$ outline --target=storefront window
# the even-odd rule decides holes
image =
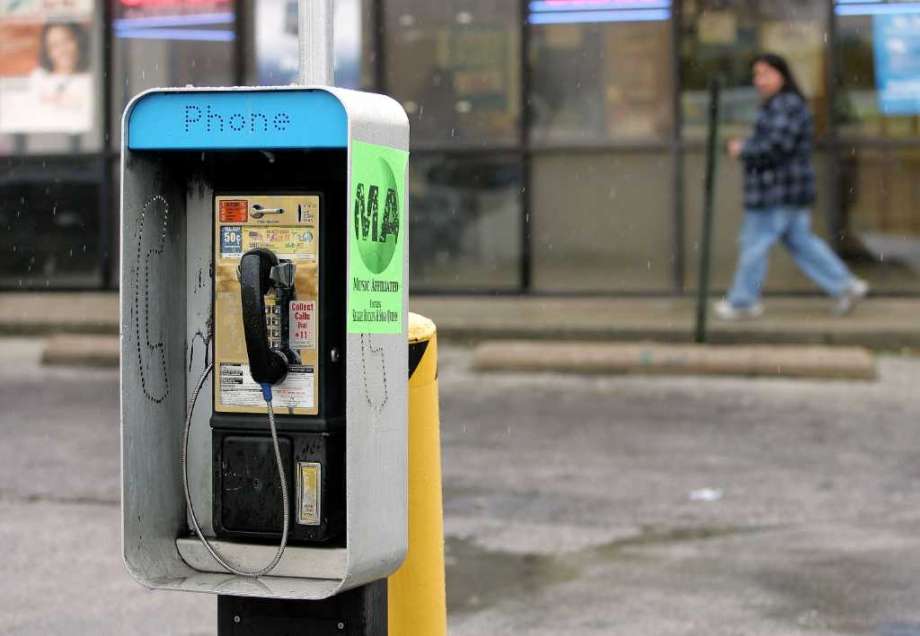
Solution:
[[[891,1],[836,1],[835,5],[836,29],[836,92],[833,113],[841,141],[837,159],[839,210],[839,245],[842,255],[878,290],[915,290],[920,288],[920,262],[917,258],[920,241],[920,190],[920,154],[909,148],[890,147],[885,140],[911,140],[920,136],[920,15],[916,11],[917,4]]]
[[[672,75],[670,25],[670,2],[658,1],[628,4],[642,9],[615,9],[625,3],[531,2],[532,53],[530,62],[532,92],[527,101],[531,116],[531,140],[536,143],[618,140],[664,140],[670,136],[673,125]],[[590,5],[591,11],[575,10]]]
[[[518,2],[493,0],[452,0],[448,2],[422,3],[412,0],[388,0],[384,2],[386,38],[384,59],[386,63],[385,90],[400,101],[409,115],[414,145],[448,144],[484,145],[511,144],[518,140],[520,75],[519,35],[520,31]]]
[[[119,147],[121,138],[121,116],[128,102],[139,93],[153,87],[194,85],[203,86],[226,86],[236,84],[236,26],[235,3],[230,0],[114,0],[113,43],[113,114],[113,147]]]
[[[98,4],[91,1],[57,2],[47,1],[0,3],[0,154],[86,153],[98,150],[100,143],[101,82],[100,63],[100,14]]]
[[[0,163],[0,287],[16,289],[27,288],[39,289],[95,286],[101,284],[100,253],[107,248],[100,245],[100,166],[98,160],[83,158],[37,159],[8,157]]]
[[[715,189],[717,193],[712,230],[710,281],[713,293],[721,293],[731,285],[738,257],[738,238],[744,213],[743,198],[743,170],[741,162],[726,159],[720,162]],[[685,286],[687,290],[696,290],[699,282],[699,267],[703,219],[703,191],[706,157],[702,149],[684,153],[684,174],[686,279]],[[816,292],[815,284],[803,274],[786,249],[775,249],[771,253],[765,289],[768,293]],[[813,157],[818,195],[818,203],[811,215],[812,228],[825,240],[830,239],[828,216],[825,212],[830,197],[829,158],[825,153],[818,152]]]
[[[506,289],[519,287],[521,218],[520,198],[521,184],[521,169],[518,157],[497,155],[455,157],[440,155],[413,155],[410,171],[410,256],[413,290],[436,289]]]
[[[895,138],[920,136],[920,25],[920,15],[916,11],[917,3],[881,2],[838,2],[834,5],[837,21],[836,66],[837,95],[834,104],[834,117],[841,135]]]
[[[775,52],[786,57],[815,115],[816,129],[819,135],[827,131],[824,51],[827,34],[827,5],[813,0],[686,0],[682,6],[681,70],[683,82],[682,106],[685,138],[702,139],[705,134],[708,97],[707,87],[711,79],[720,76],[724,79],[723,106],[724,133],[728,135],[745,135],[756,114],[760,101],[751,82],[751,60],[760,52]]]
[[[855,270],[879,291],[920,291],[920,176],[920,152],[912,148],[854,147],[848,152],[843,152],[838,160],[841,187],[840,238],[841,252]]]
[[[533,208],[532,242],[534,288],[545,291],[587,291],[591,292],[666,291],[673,289],[674,254],[673,187],[674,172],[671,154],[662,151],[557,153],[547,151],[534,159],[532,174]]]
[[[250,78],[250,83],[258,85],[281,86],[296,83],[299,69],[298,0],[260,0],[253,5],[255,28],[255,51],[252,55],[255,60],[255,76]],[[358,89],[367,84],[368,70],[364,47],[366,39],[364,35],[368,23],[370,2],[366,0],[337,0],[334,5],[335,86]]]

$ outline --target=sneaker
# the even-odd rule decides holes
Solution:
[[[759,317],[764,313],[764,306],[759,302],[747,307],[737,307],[732,305],[726,298],[715,303],[714,310],[716,317],[722,320],[729,321],[752,319]]]
[[[840,296],[836,298],[831,310],[833,315],[842,316],[849,314],[853,310],[857,303],[866,297],[869,291],[869,285],[865,280],[859,279],[854,279],[849,288]]]

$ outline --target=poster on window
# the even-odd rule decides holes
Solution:
[[[906,14],[873,15],[875,62],[875,71],[880,111],[886,115],[892,116],[920,114],[920,14]]]
[[[91,57],[92,0],[0,0],[0,133],[59,133],[80,134],[88,132],[93,124],[94,96]]]

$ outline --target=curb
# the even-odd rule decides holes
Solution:
[[[654,342],[675,345],[686,344],[694,339],[692,329],[645,327],[612,327],[603,329],[570,327],[513,327],[466,325],[437,322],[440,338],[454,343],[475,344],[496,340],[527,340],[535,342],[558,341],[577,343],[601,342],[620,343]],[[794,330],[779,328],[773,329],[734,329],[712,330],[707,334],[711,345],[784,345],[848,347],[862,347],[878,351],[920,350],[920,332],[913,330],[893,330],[851,329],[834,331],[826,330]]]
[[[61,334],[119,335],[119,298],[116,292],[86,292],[60,291],[56,292],[0,292],[0,335],[11,336],[55,335]]]
[[[57,322],[33,320],[0,321],[0,336],[28,336],[58,334],[65,334],[95,336],[119,336],[119,326],[117,322],[104,321],[94,322]]]
[[[835,380],[873,380],[878,378],[874,356],[865,348],[849,347],[755,345],[751,346],[671,345],[655,343],[621,344],[606,342],[554,342],[494,341],[480,344],[474,351],[473,367],[479,371],[554,372],[590,374],[609,374],[727,376],[828,379]]]
[[[76,366],[102,368],[115,368],[119,367],[120,351],[119,336],[81,335],[60,335],[45,340],[40,363],[47,366]]]
[[[495,340],[527,340],[538,342],[546,341],[632,343],[648,341],[675,345],[685,344],[693,338],[691,330],[648,327],[627,328],[617,327],[605,329],[569,327],[533,327],[456,324],[437,322],[439,339],[457,344],[475,344]],[[739,329],[721,331],[715,330],[708,334],[710,343],[716,345],[741,345],[762,344],[864,347],[879,351],[920,350],[920,332],[907,330],[873,330],[807,331]],[[80,336],[119,336],[118,322],[101,321],[71,322],[56,322],[35,320],[11,321],[0,320],[0,336],[27,336],[65,334]]]

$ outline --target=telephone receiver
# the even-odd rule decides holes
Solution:
[[[289,308],[295,292],[294,286],[295,264],[288,261],[280,260],[273,251],[263,248],[254,248],[242,255],[238,271],[241,288],[242,314],[246,346],[252,378],[258,383],[276,385],[284,380],[291,364],[300,364],[298,357],[289,347]],[[271,311],[267,314],[265,296],[274,291],[275,303]]]

